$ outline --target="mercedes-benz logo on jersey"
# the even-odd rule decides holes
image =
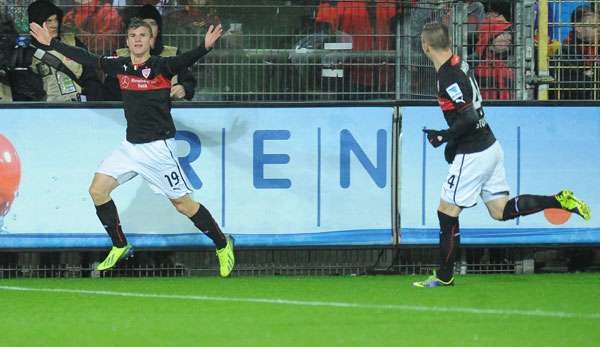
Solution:
[[[123,89],[127,89],[129,85],[130,81],[130,80],[129,76],[123,76],[120,80],[120,87]]]
[[[150,68],[145,68],[141,71],[144,78],[148,78],[150,76],[151,70]]]

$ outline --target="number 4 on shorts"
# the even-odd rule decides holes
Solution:
[[[454,181],[456,176],[454,175],[453,175],[449,177],[447,181],[448,184],[450,189],[452,189],[454,185]]]

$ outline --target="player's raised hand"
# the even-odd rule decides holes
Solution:
[[[51,44],[50,43],[52,38],[47,28],[46,23],[43,24],[43,27],[38,24],[34,22],[30,23],[30,32],[31,36],[37,40],[40,43],[47,46]]]
[[[207,50],[212,48],[217,40],[219,39],[223,31],[221,24],[220,24],[215,27],[214,25],[210,25],[210,26],[205,36],[205,47]]]

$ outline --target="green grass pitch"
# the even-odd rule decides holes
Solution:
[[[424,276],[289,277],[235,277],[227,279],[212,277],[170,278],[36,279],[18,279],[0,280],[0,346],[346,346],[600,346],[600,274],[555,274],[551,275],[471,275],[458,277],[454,288],[418,289],[410,285]]]

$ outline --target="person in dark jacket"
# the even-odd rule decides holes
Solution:
[[[600,15],[587,6],[580,6],[574,10],[571,19],[573,27],[568,37],[564,42],[559,59],[553,64],[554,74],[557,83],[552,98],[563,100],[600,100],[600,58],[598,46],[600,42]]]
[[[19,37],[17,31],[13,17],[4,14],[0,14],[0,102],[25,101],[40,101],[45,99],[46,95],[43,89],[42,81],[32,71],[24,56],[27,51],[25,46],[26,42],[23,37]],[[31,61],[31,53],[28,60]]]

